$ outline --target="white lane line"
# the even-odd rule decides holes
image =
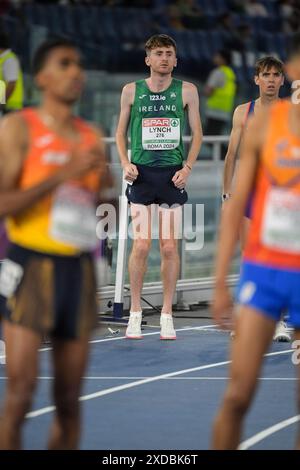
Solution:
[[[136,380],[147,379],[151,378],[150,376],[144,377],[123,376],[121,377],[113,376],[115,377],[101,376],[86,376],[82,378],[85,380],[113,380],[111,381],[118,380]],[[228,380],[228,376],[224,377],[219,377],[203,376],[197,377],[168,377],[161,380],[175,380],[179,381],[190,380]],[[270,377],[261,377],[257,380],[264,381],[297,381],[297,378],[292,378]],[[54,380],[54,376],[40,376],[36,378],[39,380]],[[0,380],[6,380],[6,377],[0,377]]]
[[[240,444],[238,449],[241,450],[246,450],[252,447],[257,443],[265,439],[271,435],[287,427],[300,421],[300,415],[296,415],[296,416],[286,419],[268,428],[267,428],[248,439],[244,441]]]
[[[191,331],[194,330],[202,330],[208,328],[208,329],[212,329],[216,328],[216,325],[212,324],[214,325],[205,325],[197,327],[185,327],[187,328],[176,329],[177,332]],[[111,341],[116,341],[124,339],[127,339],[126,336],[119,336],[117,337],[113,337],[96,340],[92,340],[88,342],[91,344],[106,342]],[[143,336],[149,336],[156,335],[160,334],[160,330],[156,332],[143,333]],[[49,351],[52,350],[52,347],[47,347],[39,349],[39,352]],[[126,340],[129,341],[135,341],[133,340]],[[159,326],[155,327],[159,329]]]
[[[225,365],[229,364],[232,361],[224,361],[220,362],[204,365],[192,368],[186,369],[151,377],[144,379],[139,380],[129,383],[118,386],[113,387],[83,396],[78,399],[81,401],[85,401],[97,398],[117,392],[160,380],[196,371],[208,369]],[[26,416],[28,418],[34,418],[52,411],[55,410],[55,406],[49,406],[28,413]],[[294,348],[289,350],[266,354],[265,357],[277,355],[284,354],[294,351]]]
[[[193,368],[185,369],[174,372],[163,374],[156,376],[150,377],[146,379],[139,380],[119,386],[113,387],[103,390],[80,397],[79,401],[85,401],[89,400],[114,393],[120,391],[132,388],[137,386],[142,385],[164,379],[169,377],[173,377],[181,374],[188,373],[200,370],[216,367],[223,365],[227,365],[230,361],[221,362],[200,366]],[[54,410],[56,408],[53,406],[49,406],[28,413],[25,418],[33,418],[47,413]]]

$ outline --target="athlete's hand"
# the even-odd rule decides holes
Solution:
[[[217,285],[214,291],[213,298],[211,306],[211,309],[213,316],[214,321],[223,329],[233,330],[233,302],[231,294],[229,288],[224,284],[222,285]]]
[[[191,171],[187,168],[189,167],[184,166],[182,169],[176,172],[172,179],[172,181],[177,188],[181,189],[185,188],[187,181]]]
[[[136,165],[132,164],[133,163],[128,163],[123,167],[124,173],[124,179],[130,182],[134,182],[137,178],[138,174],[139,174]]]

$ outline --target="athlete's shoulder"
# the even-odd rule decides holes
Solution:
[[[24,112],[18,111],[7,114],[0,121],[0,140],[3,145],[5,141],[9,147],[11,144],[14,148],[18,147],[27,148],[29,140],[29,136],[28,121],[24,117]]]
[[[0,121],[0,127],[1,131],[5,129],[14,130],[20,131],[22,135],[26,129],[26,114],[29,113],[29,109],[26,109],[26,111],[24,110],[13,112],[10,113],[4,116]]]
[[[131,82],[126,84],[125,84],[122,90],[122,97],[121,99],[123,104],[128,103],[126,104],[132,105],[134,101],[136,88],[137,86],[136,82]]]
[[[243,103],[241,104],[236,107],[234,112],[238,114],[245,114],[249,109],[251,101],[247,101],[249,102]]]
[[[130,94],[135,92],[136,87],[141,80],[134,82],[130,82],[124,85],[122,91],[123,94]]]
[[[196,85],[190,82],[184,81],[182,81],[182,86],[184,91],[194,92],[194,93],[198,92],[198,89]]]
[[[237,106],[234,111],[233,116],[233,123],[238,126],[243,124],[245,121],[246,120],[250,104],[250,102],[246,102],[248,103],[243,103]]]
[[[198,102],[199,96],[197,86],[190,82],[183,81],[182,84],[182,89],[183,101],[188,104],[189,104],[195,100]]]

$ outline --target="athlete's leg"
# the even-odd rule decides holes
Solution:
[[[54,374],[55,375],[54,388],[54,399],[56,406],[56,412],[49,439],[48,448],[60,450],[77,448],[80,434],[80,410],[78,398],[80,394],[81,380],[85,370],[87,361],[89,345],[88,344],[88,338],[78,340],[71,340],[53,339],[53,346]]]
[[[141,294],[143,285],[143,281],[147,266],[147,260],[151,245],[151,206],[146,206],[138,204],[130,204],[131,209],[133,236],[133,245],[129,261],[129,271],[131,294],[131,312],[139,312],[142,310],[141,305]]]
[[[251,403],[256,387],[258,375],[260,370],[264,355],[272,339],[275,327],[275,321],[251,308],[247,306],[240,306],[238,309],[238,314],[236,322],[236,336],[232,344],[230,375],[230,379],[220,408],[214,421],[212,445],[213,449],[236,449],[239,445],[243,420],[246,413]]]
[[[179,272],[179,265],[180,263],[178,251],[178,239],[180,231],[182,216],[182,206],[172,209],[168,209],[161,207],[159,209],[159,231],[160,241],[161,263],[161,271],[163,286],[163,302],[162,313],[172,313],[172,304]]]
[[[16,325],[4,320],[4,336],[6,343],[6,363],[7,381],[4,405],[0,422],[0,449],[19,449],[21,446],[21,426],[25,416],[30,407],[33,393],[35,388],[38,365],[38,351],[41,341],[41,336],[28,328]]]

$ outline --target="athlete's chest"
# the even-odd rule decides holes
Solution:
[[[172,113],[176,112],[179,113],[183,112],[184,106],[182,100],[181,92],[173,90],[175,91],[157,92],[159,93],[151,92],[137,92],[136,95],[133,107],[138,115],[143,115],[149,113],[155,114],[156,113]]]
[[[75,149],[81,148],[83,150],[88,148],[90,144],[89,141],[83,133],[75,140],[68,140],[50,132],[39,135],[32,135],[31,143],[28,148],[25,160],[26,165],[40,166],[42,168],[59,167],[69,162]]]

